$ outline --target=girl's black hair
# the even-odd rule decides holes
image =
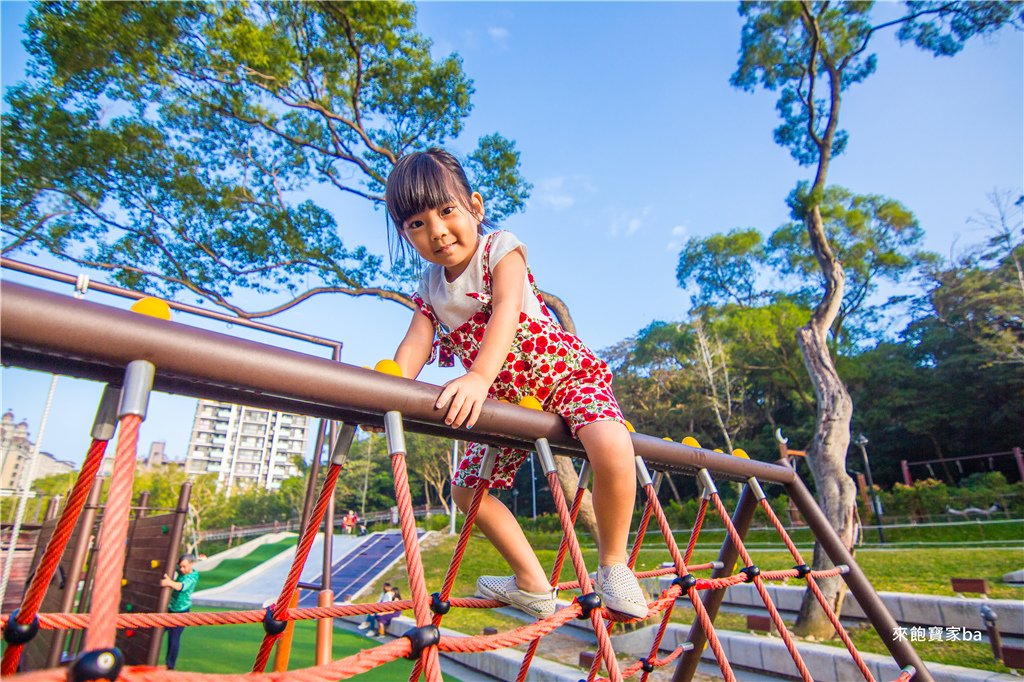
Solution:
[[[391,171],[386,182],[385,199],[388,215],[395,229],[396,241],[392,241],[392,231],[387,231],[393,261],[404,261],[406,253],[406,243],[401,234],[405,221],[414,215],[437,207],[447,202],[454,201],[468,211],[473,192],[463,167],[453,155],[443,149],[434,147],[420,152],[414,152],[401,157]],[[485,218],[480,225],[481,235],[484,227],[492,227]]]

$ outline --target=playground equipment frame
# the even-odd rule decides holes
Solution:
[[[444,425],[443,412],[434,408],[438,387],[340,363],[65,296],[7,282],[4,287],[0,318],[4,364],[118,384],[127,363],[144,359],[156,366],[155,390],[301,413],[354,424],[383,425],[385,412],[398,410],[410,430],[465,440],[466,432]],[[915,667],[917,682],[931,682],[932,678],[909,641],[893,638],[896,622],[795,472],[787,466],[743,459],[633,433],[634,448],[652,469],[695,473],[704,468],[724,479],[745,481],[751,478],[783,485],[832,562],[850,567],[843,579],[899,665]],[[472,433],[472,440],[532,450],[536,438],[547,438],[555,452],[585,459],[585,453],[557,415],[488,400]]]

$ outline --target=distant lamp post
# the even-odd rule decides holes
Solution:
[[[872,502],[875,520],[880,542],[884,544],[886,542],[882,525],[881,518],[883,513],[880,501],[877,495],[873,481],[868,455],[865,447],[869,441],[861,432],[854,441],[861,451],[863,461],[866,479]]]
[[[513,516],[518,516],[518,501],[519,491],[513,487],[511,494],[513,499]]]

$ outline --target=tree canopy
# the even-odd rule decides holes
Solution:
[[[471,109],[472,86],[457,55],[432,58],[430,40],[417,31],[412,3],[270,3],[58,2],[34,4],[26,26],[31,78],[4,93],[10,110],[3,118],[3,223],[5,255],[44,250],[81,265],[109,270],[122,285],[170,297],[183,290],[243,317],[268,316],[322,291],[377,296],[409,304],[401,290],[411,273],[409,262],[393,263],[365,246],[367,230],[384,230],[384,219],[372,226],[340,224],[332,207],[310,198],[313,187],[333,202],[346,195],[379,204],[388,170],[403,153],[456,140]],[[496,133],[483,136],[464,162],[488,204],[489,216],[497,219],[521,209],[531,187],[519,173],[519,155],[511,141]],[[236,300],[238,291],[283,294],[283,300],[267,310],[247,310]]]

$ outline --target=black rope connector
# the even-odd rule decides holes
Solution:
[[[402,636],[408,638],[411,644],[411,652],[405,657],[410,660],[418,660],[421,656],[424,649],[431,646],[435,646],[439,644],[440,636],[440,632],[438,628],[431,624],[409,629]]]
[[[738,571],[746,576],[744,582],[752,582],[755,577],[761,574],[759,567],[755,565],[750,565]]]
[[[435,592],[431,596],[430,608],[433,613],[439,615],[445,615],[450,611],[451,605],[450,600],[441,600],[439,593]]]
[[[270,636],[275,636],[281,634],[287,627],[288,621],[284,620],[278,620],[273,617],[273,606],[267,606],[265,614],[262,623],[266,634]]]
[[[69,682],[85,682],[98,679],[106,679],[112,682],[117,679],[124,664],[124,656],[118,648],[113,647],[84,652],[78,656],[70,667],[68,673]]]
[[[576,600],[579,604],[581,608],[581,615],[577,616],[577,620],[584,620],[590,618],[591,613],[594,609],[601,608],[602,601],[599,595],[595,592],[577,596]]]
[[[797,578],[806,578],[807,575],[810,574],[812,569],[806,564],[800,564],[793,567],[797,572]]]
[[[648,673],[654,672],[655,668],[654,664],[647,658],[640,658],[639,661],[641,665],[642,670]]]
[[[39,619],[37,614],[30,622],[25,624],[19,623],[17,619],[21,609],[17,609],[10,614],[8,621],[3,630],[3,637],[6,642],[11,645],[19,645],[24,644],[30,641],[35,637],[39,630]]]
[[[683,593],[688,593],[688,590],[696,585],[697,579],[694,575],[689,573],[685,575],[678,577],[672,581],[672,585],[679,585],[682,589]]]

